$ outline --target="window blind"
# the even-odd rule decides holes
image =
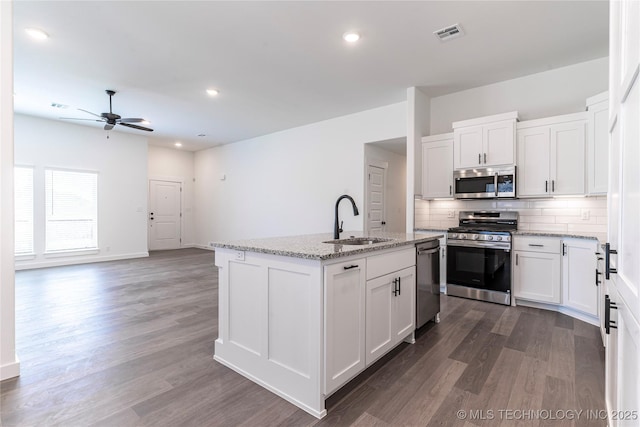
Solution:
[[[45,169],[45,213],[46,223],[45,252],[72,250],[91,249],[97,248],[97,173],[61,170]]]
[[[33,168],[29,167],[14,167],[14,182],[15,190],[14,195],[15,246],[14,250],[16,255],[34,254],[34,177]]]

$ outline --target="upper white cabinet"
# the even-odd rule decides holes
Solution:
[[[452,124],[454,131],[454,169],[511,165],[515,165],[515,132],[518,113],[512,112],[503,114],[468,120],[456,122]]]
[[[585,194],[586,127],[587,123],[586,112],[530,121],[519,123],[517,127],[518,177],[518,197],[531,197]]]
[[[588,122],[587,133],[587,191],[589,195],[607,194],[608,178],[608,154],[609,122],[608,91],[587,99],[587,108]]]
[[[425,199],[453,197],[453,142],[454,138],[453,133],[422,137],[422,197]]]

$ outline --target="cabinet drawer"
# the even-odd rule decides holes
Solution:
[[[366,278],[367,280],[387,274],[415,265],[416,261],[416,254],[415,247],[411,245],[411,247],[394,252],[371,256],[367,257],[366,274]]]
[[[543,252],[546,253],[560,253],[560,238],[552,237],[528,236],[514,236],[513,241],[513,250],[518,251]]]

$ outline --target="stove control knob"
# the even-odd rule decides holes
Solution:
[[[493,240],[493,236],[486,236],[486,240]]]
[[[455,239],[459,236],[458,235],[454,233],[452,233],[448,236],[450,236],[450,238]]]
[[[459,234],[458,238],[461,239],[466,239],[466,234]]]
[[[478,235],[473,235],[473,238],[474,240],[478,240],[480,236]]]
[[[501,241],[502,239],[502,237],[501,236],[497,236],[496,239],[497,241]]]

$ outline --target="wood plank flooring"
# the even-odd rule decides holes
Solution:
[[[217,276],[213,252],[195,249],[151,253],[149,258],[16,272],[17,345],[22,376],[0,383],[1,426],[326,426],[606,426],[606,421],[576,415],[579,410],[604,410],[604,353],[597,328],[561,314],[524,307],[512,307],[442,296],[441,324],[430,323],[418,332],[415,345],[404,344],[328,401],[328,415],[320,421],[211,359],[217,334]]]

